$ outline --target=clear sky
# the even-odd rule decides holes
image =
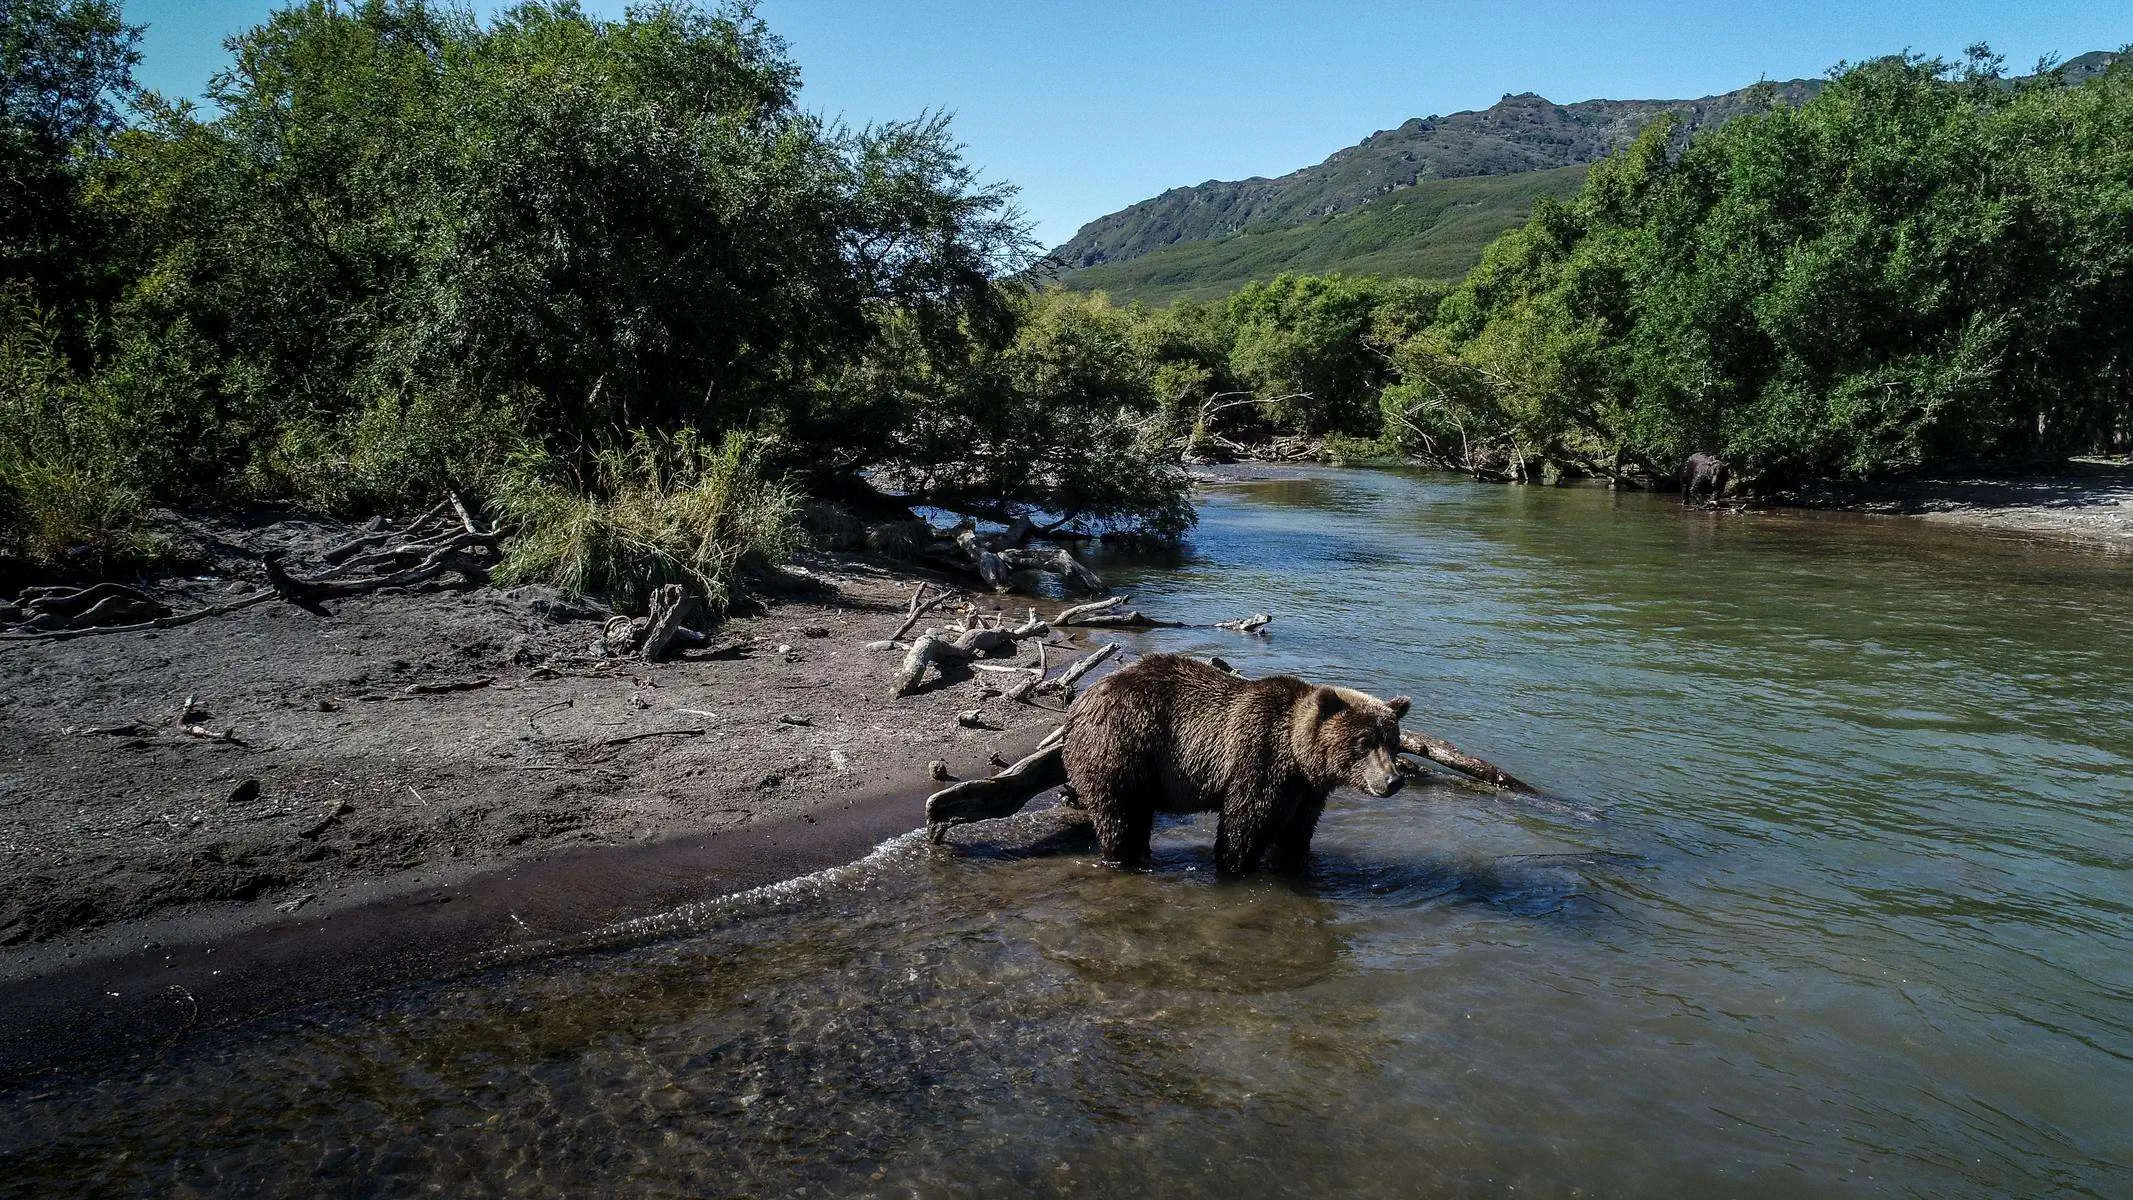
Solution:
[[[1291,171],[1407,118],[1488,106],[1506,92],[1534,91],[1554,100],[1695,97],[1770,79],[1818,76],[1836,62],[1909,49],[1953,58],[1972,41],[1987,41],[2021,72],[2046,52],[2068,57],[2133,42],[2133,0],[1514,0],[1336,0],[761,0],[760,13],[789,44],[804,73],[806,106],[859,123],[945,108],[974,163],[1022,187],[1022,202],[1047,247],[1068,238],[1081,223],[1173,186]],[[276,7],[272,0],[123,0],[129,20],[149,25],[142,81],[171,95],[196,95],[225,58],[220,41]],[[583,0],[587,11],[618,16],[626,0]]]

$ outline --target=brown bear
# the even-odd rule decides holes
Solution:
[[[1379,797],[1394,795],[1404,781],[1397,762],[1400,720],[1410,707],[1405,696],[1387,702],[1354,690],[1313,685],[1289,676],[1246,680],[1199,661],[1174,655],[1153,655],[1098,682],[1071,705],[1063,748],[1067,778],[1091,816],[1104,859],[1132,866],[1146,860],[1154,814],[1219,811],[1216,865],[1225,874],[1251,873],[1270,850],[1277,868],[1301,867],[1327,796],[1334,788],[1348,783]]]

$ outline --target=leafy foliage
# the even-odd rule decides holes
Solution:
[[[2056,455],[2106,445],[2128,427],[2133,221],[2133,76],[2121,66],[2069,87],[2053,76],[2010,82],[1982,46],[1961,66],[1908,56],[1842,70],[1811,101],[1743,118],[1676,150],[1662,125],[1593,171],[1575,201],[1540,204],[1529,224],[1499,240],[1443,307],[1436,326],[1399,346],[1400,388],[1387,392],[1388,429],[1420,447],[1453,434],[1518,457],[1589,460],[1619,452],[1667,471],[1693,450],[1719,451],[1761,478],[1900,472],[1948,460]]]
[[[108,404],[78,377],[60,347],[52,322],[28,303],[20,287],[0,294],[0,554],[14,554],[34,562],[97,571],[134,557],[144,546],[134,527],[146,500],[123,451],[121,432],[108,418]]]
[[[125,109],[135,93],[130,71],[139,59],[139,29],[123,23],[116,0],[7,0],[0,4],[0,287],[20,288],[74,339],[82,333],[69,323],[81,313],[76,298],[100,292],[108,285],[100,270],[107,231],[83,202],[84,173],[122,125]]]
[[[115,478],[145,500],[193,503],[259,496],[351,513],[401,505],[451,484],[520,488],[500,465],[535,460],[595,529],[671,522],[703,499],[688,439],[770,435],[762,470],[825,489],[886,469],[997,503],[1038,504],[1101,523],[1181,527],[1184,480],[1140,458],[1106,459],[1105,449],[1134,441],[1115,419],[1133,401],[1063,325],[1009,279],[1033,253],[1010,189],[978,178],[939,113],[854,130],[801,111],[798,72],[782,44],[744,3],[713,12],[679,0],[639,4],[620,20],[595,19],[570,0],[526,0],[489,19],[433,0],[297,0],[231,41],[232,64],[211,81],[207,110],[132,93],[133,37],[108,0],[9,0],[1,47],[10,76],[7,136],[45,157],[7,159],[4,202],[59,187],[93,239],[40,232],[0,253],[61,331],[80,331],[72,390],[25,425],[49,430],[94,408]],[[674,560],[709,584],[726,578],[698,541]],[[23,87],[51,77],[61,101],[16,104]],[[557,568],[635,589],[627,570]],[[639,471],[618,468],[610,447],[629,445]]]

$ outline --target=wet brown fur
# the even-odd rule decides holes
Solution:
[[[1146,860],[1154,814],[1220,811],[1215,860],[1224,874],[1248,874],[1270,853],[1279,869],[1300,868],[1329,792],[1349,784],[1379,795],[1391,795],[1403,781],[1397,765],[1399,722],[1409,706],[1404,697],[1387,702],[1351,689],[1316,686],[1286,675],[1247,681],[1190,658],[1155,654],[1106,678],[1086,691],[1072,706],[1063,751],[1069,780],[1092,817],[1104,858],[1128,865]]]

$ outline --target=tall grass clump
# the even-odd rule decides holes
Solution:
[[[600,451],[582,478],[564,478],[548,458],[525,459],[509,472],[496,500],[504,519],[517,525],[496,576],[503,582],[545,582],[568,592],[600,596],[625,611],[642,611],[656,587],[677,582],[698,593],[715,612],[730,604],[748,573],[765,570],[790,556],[802,544],[800,493],[786,484],[766,477],[755,441],[740,432],[728,433],[716,449],[705,445],[693,430],[672,434],[638,433],[627,446]]]
[[[81,383],[58,348],[52,326],[39,311],[16,295],[0,297],[0,554],[12,554],[42,566],[71,566],[97,573],[136,556],[146,547],[138,526],[146,501],[124,451],[90,390]]]

